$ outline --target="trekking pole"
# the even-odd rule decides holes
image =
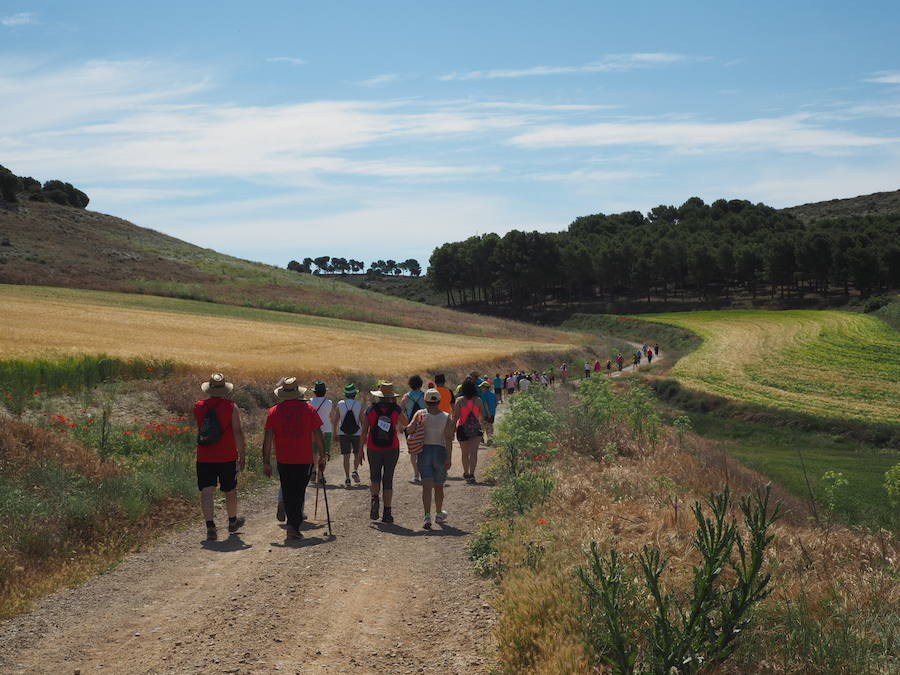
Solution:
[[[331,526],[330,513],[327,496],[327,490],[324,483],[322,487],[324,499],[326,512],[328,535],[330,537],[334,537]]]
[[[319,489],[320,485],[318,480],[316,476],[316,490],[314,514],[314,519],[318,518],[317,517],[317,513],[319,497]]]

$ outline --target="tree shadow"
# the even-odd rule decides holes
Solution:
[[[238,533],[234,533],[224,540],[202,540],[201,547],[210,551],[223,552],[234,552],[248,549],[253,546],[243,541]]]

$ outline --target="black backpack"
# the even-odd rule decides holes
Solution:
[[[341,434],[351,436],[356,434],[360,430],[360,426],[358,422],[356,413],[357,409],[356,405],[352,405],[348,402],[345,408],[346,412],[339,428]]]
[[[376,421],[372,428],[372,436],[373,444],[379,448],[390,448],[394,443],[396,434],[393,419],[393,413],[397,405],[388,406],[379,404],[375,406],[376,417]]]
[[[223,435],[223,431],[217,415],[215,407],[209,406],[200,426],[197,438],[197,444],[203,446],[213,445],[220,441]]]

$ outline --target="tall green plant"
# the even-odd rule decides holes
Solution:
[[[742,534],[734,518],[729,518],[731,499],[729,491],[711,494],[706,501],[712,517],[705,515],[701,502],[694,503],[693,511],[697,524],[693,545],[701,553],[702,561],[694,570],[691,592],[686,598],[665,592],[660,581],[668,563],[657,548],[645,547],[639,557],[640,574],[646,592],[629,592],[625,580],[633,575],[622,565],[615,548],[606,556],[599,552],[596,542],[591,544],[587,568],[579,567],[576,572],[584,590],[591,617],[589,635],[595,656],[619,673],[649,672],[668,675],[672,673],[691,673],[726,660],[736,648],[736,639],[749,623],[751,607],[768,595],[770,575],[762,573],[765,551],[773,539],[768,529],[781,513],[781,504],[769,509],[770,490],[743,498],[740,503],[746,534]],[[733,580],[722,579],[727,568],[732,570]],[[650,602],[641,601],[649,595]]]

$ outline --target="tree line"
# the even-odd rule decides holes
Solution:
[[[360,273],[365,267],[365,262],[357,260],[339,257],[322,256],[315,258],[304,258],[302,263],[292,259],[287,265],[287,269],[301,273],[324,274],[337,274]],[[420,264],[417,260],[411,258],[401,262],[390,260],[382,260],[372,261],[366,273],[372,275],[393,275],[398,276],[404,273],[414,277],[420,276],[422,271]]]
[[[23,201],[44,202],[50,202],[84,209],[90,201],[87,194],[68,183],[58,180],[49,180],[42,184],[34,178],[18,176],[6,167],[0,165],[0,199],[9,203],[18,203]]]
[[[876,216],[845,216],[804,222],[789,213],[744,200],[718,200],[709,204],[694,196],[678,207],[659,205],[645,215],[636,211],[606,215],[601,213],[577,218],[561,233],[513,230],[504,235],[486,234],[437,246],[430,257],[427,278],[436,289],[445,292],[448,305],[471,303],[506,304],[522,307],[552,299],[566,301],[593,299],[697,299],[704,301],[733,294],[799,296],[808,293],[858,292],[863,296],[900,286],[900,213]]]

